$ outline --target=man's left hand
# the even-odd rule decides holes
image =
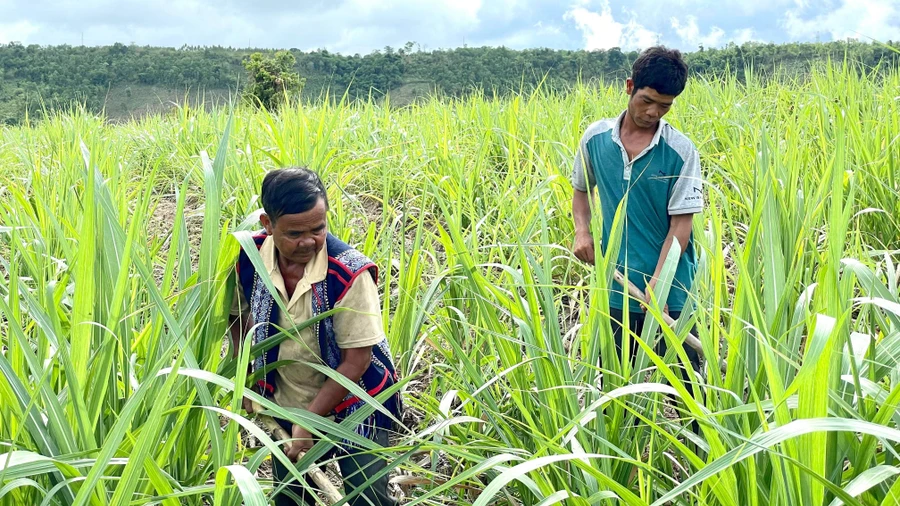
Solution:
[[[285,453],[292,462],[296,462],[301,454],[311,449],[315,442],[311,433],[299,425],[294,424],[292,427],[292,436],[295,440],[290,443],[290,446],[285,449]]]
[[[649,303],[652,300],[650,295],[651,291],[655,291],[655,287],[657,283],[658,279],[657,278],[652,278],[648,283],[644,295],[645,302]],[[667,314],[669,313],[668,306],[667,303],[664,307],[664,313]],[[645,313],[648,307],[647,306],[642,303],[641,306]]]

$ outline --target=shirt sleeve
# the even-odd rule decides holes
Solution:
[[[333,317],[335,337],[339,348],[344,349],[365,347],[377,345],[385,336],[382,324],[381,308],[377,286],[372,276],[367,272],[359,275],[355,278],[342,299],[335,304],[335,308],[346,308],[336,312]]]
[[[578,144],[576,151],[570,182],[575,190],[587,192],[595,186],[595,180],[591,161],[586,149],[587,141],[587,132],[585,132]]]
[[[698,151],[692,147],[690,153],[685,161],[680,174],[672,189],[668,205],[668,215],[693,214],[702,212],[704,205],[703,188]]]

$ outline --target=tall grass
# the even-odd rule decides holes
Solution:
[[[410,415],[389,449],[376,449],[407,475],[404,499],[413,504],[510,504],[885,505],[898,503],[900,296],[896,251],[900,249],[898,161],[900,157],[900,72],[860,75],[850,67],[834,66],[796,82],[692,82],[668,119],[695,141],[702,155],[709,205],[694,227],[702,258],[693,297],[695,311],[676,326],[652,325],[629,343],[638,359],[600,370],[597,357],[615,354],[605,307],[613,268],[606,257],[589,267],[576,262],[568,249],[573,239],[567,178],[575,145],[587,123],[619,113],[626,99],[620,89],[580,85],[564,94],[544,91],[494,102],[479,96],[431,101],[396,110],[376,103],[290,104],[277,115],[241,109],[205,111],[181,107],[169,114],[115,126],[77,110],[34,125],[0,131],[0,329],[3,341],[0,389],[0,500],[9,504],[263,504],[274,488],[256,472],[276,446],[238,412],[249,348],[235,360],[223,346],[232,264],[243,232],[255,227],[259,183],[266,169],[304,163],[320,171],[331,195],[330,230],[374,258],[381,268],[385,331],[397,356]],[[727,363],[684,380],[674,367],[689,364],[680,340],[695,323],[707,364]],[[304,412],[265,404],[275,413],[351,439],[352,431]],[[261,440],[262,449],[244,447],[246,430]],[[666,357],[652,352],[657,337],[669,343]],[[661,323],[660,304],[648,310]]]

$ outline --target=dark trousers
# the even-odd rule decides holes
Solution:
[[[621,309],[609,308],[611,328],[612,327],[617,353],[621,356],[623,333],[622,323],[623,319],[623,313]],[[629,332],[640,336],[647,316],[642,312],[629,312]],[[693,368],[698,373],[701,369],[700,356],[696,350],[685,344],[684,349]],[[666,352],[667,348],[664,337],[659,336],[654,351],[662,357]],[[634,360],[638,344],[633,344],[630,348],[630,361]],[[693,395],[693,388],[692,381],[686,381],[684,384],[689,393]],[[691,425],[693,432],[698,433],[699,429],[697,422],[693,421]],[[680,312],[670,312],[669,315],[676,320],[681,316]],[[686,378],[679,363],[676,369],[683,379]],[[601,367],[609,370],[611,363],[603,365],[603,358],[601,353]],[[696,326],[691,332],[696,336]]]
[[[338,461],[344,485],[344,490],[347,495],[358,489],[371,477],[383,470],[386,466],[386,461],[379,455],[360,453],[349,447],[346,453],[342,453]],[[283,491],[275,497],[275,506],[281,506],[313,505],[318,504],[316,500],[305,487],[297,483],[286,467],[277,459],[273,458],[273,470],[277,482],[294,481],[285,488],[301,499],[299,503]],[[389,474],[386,473],[348,502],[348,506],[394,506],[398,503],[388,493]],[[389,446],[389,439],[388,430],[378,429],[372,440],[383,447]],[[307,477],[309,489],[315,490],[319,488]],[[290,434],[290,425],[286,429]],[[278,420],[284,426],[285,422]]]

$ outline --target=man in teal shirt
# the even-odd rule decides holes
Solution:
[[[704,208],[698,152],[690,140],[662,119],[686,85],[687,67],[679,51],[656,46],[644,51],[633,64],[632,77],[625,82],[629,98],[627,108],[617,117],[598,121],[587,127],[577,150],[571,181],[574,189],[573,213],[576,235],[574,254],[582,261],[594,263],[594,240],[591,234],[591,210],[589,195],[596,187],[602,228],[601,248],[607,245],[618,205],[625,199],[623,230],[616,266],[629,280],[642,290],[655,287],[673,239],[677,239],[681,252],[674,280],[666,302],[666,310],[676,320],[685,308],[696,269],[697,257],[692,236],[692,218]],[[625,302],[622,288],[616,285],[609,294],[610,313],[617,349],[621,350],[622,336],[621,324]],[[645,315],[639,301],[631,299],[628,307],[630,330],[639,334],[643,326]],[[685,349],[696,368],[700,358],[692,348]]]

